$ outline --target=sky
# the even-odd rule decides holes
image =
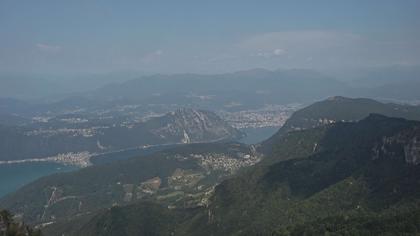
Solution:
[[[254,68],[280,69],[303,68],[320,70],[398,65],[420,65],[420,0],[295,0],[291,1],[205,0],[104,1],[82,0],[62,1],[58,0],[46,1],[0,0],[0,73],[50,73],[54,74],[91,73],[105,73],[123,71],[137,71],[147,73],[219,73]]]

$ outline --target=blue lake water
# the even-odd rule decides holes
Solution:
[[[12,192],[25,185],[41,177],[56,173],[70,171],[79,169],[78,167],[72,166],[68,166],[56,163],[44,162],[29,162],[25,163],[0,165],[0,197]],[[91,158],[91,161],[94,165],[107,163],[119,160],[129,159],[128,158],[150,154],[157,151],[176,146],[177,145],[165,145],[148,148],[149,149],[134,149],[128,150],[95,156]]]
[[[27,163],[0,165],[0,197],[16,190],[24,185],[33,181],[41,177],[56,173],[77,170],[79,167],[67,166],[61,164],[44,162],[29,162]],[[93,164],[101,164],[118,160],[120,160],[141,155],[146,155],[157,151],[176,146],[176,145],[170,146],[155,147],[143,150],[139,149],[128,150],[120,152],[105,154],[92,158]],[[263,128],[253,128],[241,129],[248,135],[239,141],[248,144],[253,144],[261,142],[272,136],[280,128],[276,127],[267,127]]]
[[[184,144],[175,144],[171,145],[165,145],[149,147],[144,149],[135,148],[122,151],[118,151],[109,153],[102,154],[95,156],[94,156],[89,160],[95,165],[102,164],[112,162],[117,160],[121,160],[128,159],[134,157],[142,156],[150,154],[167,149],[173,148],[179,146],[186,145]]]
[[[54,173],[61,172],[69,171],[78,169],[77,167],[71,166],[67,166],[55,163],[39,162],[27,162],[29,163],[9,164],[0,165],[0,197],[5,195],[16,190],[24,185],[37,179],[43,176],[49,175]]]
[[[248,128],[242,129],[240,130],[244,132],[248,135],[240,140],[239,141],[246,144],[254,144],[259,143],[267,139],[277,132],[279,129],[279,127],[265,127],[261,128]]]

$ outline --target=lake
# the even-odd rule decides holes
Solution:
[[[44,162],[29,162],[25,163],[0,165],[0,197],[16,190],[24,185],[33,181],[41,177],[49,175],[54,173],[70,171],[79,169],[78,167],[61,165],[63,164]],[[165,146],[158,146],[145,149],[135,149],[100,155],[92,158],[91,160],[93,164],[102,164],[118,160],[126,159],[137,156],[150,154],[151,153],[176,146],[178,145],[167,145]],[[240,140],[240,142],[248,144],[253,144],[261,142],[272,136],[280,128],[276,127],[266,127],[262,128],[254,128],[240,129],[248,135]]]
[[[49,175],[54,173],[61,172],[69,171],[78,169],[78,167],[71,166],[67,166],[60,164],[56,163],[40,162],[26,162],[28,163],[10,164],[4,164],[0,165],[0,197],[5,195],[16,190],[24,185],[37,179],[43,176]]]
[[[261,128],[245,128],[240,130],[244,132],[248,135],[247,136],[238,141],[247,144],[254,144],[259,143],[267,139],[277,132],[278,131],[280,127],[265,127]]]

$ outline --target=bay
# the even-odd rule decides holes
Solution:
[[[57,173],[71,171],[79,169],[78,167],[48,162],[26,162],[28,163],[8,164],[0,165],[0,197],[12,192],[25,185],[41,177]],[[125,150],[125,151],[99,155],[92,158],[91,160],[93,164],[102,164],[125,159],[137,156],[142,156],[166,149],[174,147],[179,145],[163,145],[144,149],[139,149]],[[252,128],[240,129],[248,135],[239,141],[246,144],[254,144],[262,142],[272,136],[280,127],[266,127],[262,128]]]
[[[278,131],[280,127],[263,127],[259,128],[247,128],[239,129],[247,134],[247,135],[238,141],[247,144],[256,144],[261,142],[269,138],[273,135]]]
[[[78,167],[72,166],[68,166],[56,163],[42,162],[26,162],[28,163],[8,164],[4,164],[0,165],[0,197],[1,197],[16,190],[24,185],[33,181],[43,176],[46,176],[55,173],[70,171],[79,169]]]

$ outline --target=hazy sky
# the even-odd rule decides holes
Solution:
[[[192,72],[213,73],[259,67],[268,68],[312,68],[316,69],[379,66],[399,64],[408,65],[420,65],[420,0],[365,0],[353,1],[328,0],[293,1],[201,0],[105,1],[74,0],[68,1],[36,1],[0,0],[0,73],[76,73],[122,71],[135,71],[172,73],[177,72]]]

